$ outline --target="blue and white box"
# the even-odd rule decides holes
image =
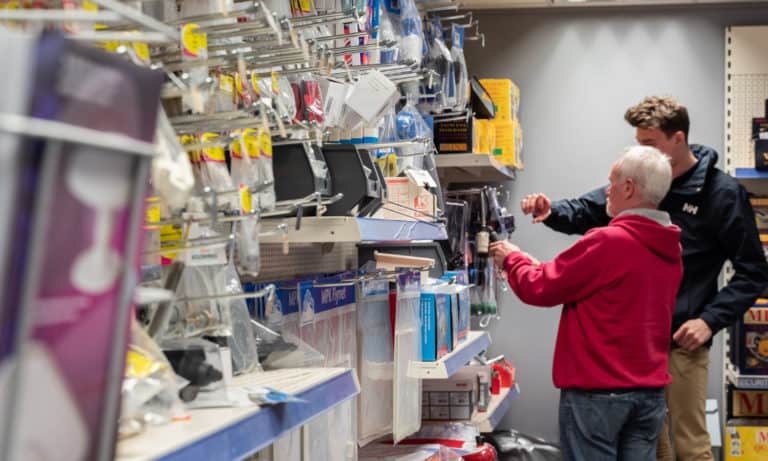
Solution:
[[[420,302],[420,316],[422,332],[422,361],[435,361],[452,351],[452,343],[451,294],[442,292],[426,291],[421,293]]]

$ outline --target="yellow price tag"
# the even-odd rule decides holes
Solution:
[[[260,155],[259,144],[259,140],[258,131],[254,129],[248,129],[244,130],[243,137],[245,144],[246,152],[249,157],[253,159],[258,159]]]
[[[126,368],[125,373],[127,377],[136,378],[146,378],[158,371],[164,369],[165,365],[164,363],[157,361],[133,349],[130,349],[127,354],[126,361]]]
[[[224,149],[222,146],[216,146],[212,147],[207,147],[203,149],[204,156],[206,161],[219,162],[224,162],[226,161]],[[219,136],[214,133],[206,133],[202,135],[202,140],[204,143],[209,142],[213,142],[218,140]]]
[[[177,246],[182,238],[182,230],[181,226],[171,224],[167,224],[160,227],[160,243],[161,249],[172,248]],[[176,259],[177,253],[173,252],[169,252],[161,254],[161,258],[164,265],[169,264]]]
[[[248,188],[245,184],[240,184],[239,188],[240,196],[241,213],[246,214],[250,214],[253,209],[252,207],[251,194]]]
[[[204,33],[199,33],[195,31],[200,28],[198,24],[185,24],[182,29],[182,54],[187,57],[198,59],[204,58],[207,54],[207,35]]]
[[[279,93],[278,79],[278,75],[276,71],[273,70],[271,73],[271,83],[272,91],[274,95],[278,95]]]
[[[155,225],[160,223],[161,217],[161,211],[158,197],[151,197],[146,200],[147,206],[145,216],[145,221],[148,228],[159,228]]]
[[[261,96],[259,87],[258,82],[258,75],[256,72],[252,72],[250,76],[250,78],[251,86],[253,90],[256,97],[259,98]]]
[[[272,157],[273,153],[271,134],[270,134],[269,130],[261,129],[260,130],[259,142],[260,146],[260,154],[270,158]]]
[[[311,0],[299,0],[301,11],[306,12],[311,12],[312,10]]]
[[[219,78],[219,86],[220,90],[228,94],[232,95],[234,92],[234,80],[232,76],[222,74]]]
[[[150,63],[150,51],[149,46],[145,43],[133,42],[132,47],[137,56],[142,62],[146,63]]]

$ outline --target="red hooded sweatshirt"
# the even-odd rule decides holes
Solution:
[[[669,336],[676,295],[683,273],[681,257],[680,229],[675,225],[664,226],[653,220],[637,214],[623,214],[613,219],[608,226],[592,229],[574,245],[549,262],[537,265],[522,252],[510,253],[503,264],[512,289],[523,302],[536,306],[549,307],[563,304],[553,362],[553,380],[556,387],[566,389],[661,388],[672,382],[668,369]]]

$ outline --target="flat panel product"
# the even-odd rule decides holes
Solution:
[[[333,193],[331,180],[322,150],[317,146],[306,143],[294,145],[273,146],[273,163],[276,199],[282,201],[299,199],[317,192],[325,196],[329,196]]]
[[[13,460],[42,459],[74,461],[111,458],[129,328],[136,258],[141,251],[138,233],[141,228],[144,189],[149,158],[91,146],[87,140],[78,144],[39,140],[29,147],[29,155],[42,154],[43,164],[37,172],[45,183],[36,196],[45,215],[34,223],[43,238],[31,252],[37,254],[24,282],[32,305],[32,328],[25,355],[14,417],[15,438],[11,443]],[[106,132],[118,133],[143,142],[153,142],[163,75],[92,47],[79,45],[56,34],[44,34],[38,45],[30,116]]]
[[[374,200],[381,200],[381,186],[378,181],[375,171],[364,163],[365,158],[370,156],[366,150],[360,151],[353,145],[349,144],[324,144],[323,149],[323,154],[329,169],[332,183],[331,187],[335,194],[342,193],[343,197],[337,202],[327,206],[326,215],[331,216],[360,215],[364,217],[370,207],[370,202]]]
[[[392,329],[389,305],[389,281],[385,278],[362,281],[359,285],[358,308],[358,371],[361,388],[358,404],[358,439],[361,447],[392,432],[393,398],[393,375],[394,363]]]
[[[421,426],[421,379],[408,377],[409,362],[414,361],[419,361],[421,354],[421,347],[419,323],[420,276],[419,272],[407,272],[397,276],[397,287],[394,344],[394,389],[393,436],[396,443],[417,431]]]
[[[21,289],[20,278],[24,272],[26,259],[14,256],[26,252],[29,238],[33,235],[28,228],[32,214],[34,194],[23,191],[35,190],[37,175],[21,176],[22,162],[36,163],[38,159],[28,155],[21,155],[22,138],[8,134],[0,130],[0,447],[3,445],[6,424],[11,417],[6,405],[12,400],[11,369],[15,343],[20,333],[19,313]],[[35,41],[33,36],[0,29],[0,56],[11,71],[4,73],[4,84],[0,88],[0,113],[15,114],[26,113],[31,79]],[[1,459],[4,449],[0,448]]]

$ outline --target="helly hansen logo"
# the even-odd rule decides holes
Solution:
[[[699,207],[693,205],[689,203],[685,203],[682,208],[682,211],[688,213],[692,215],[696,215],[698,212]]]

